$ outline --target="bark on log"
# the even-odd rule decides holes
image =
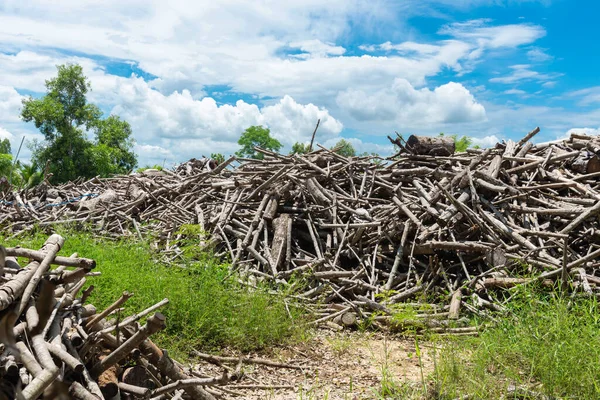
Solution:
[[[449,137],[439,137],[419,136],[411,135],[408,139],[405,146],[413,155],[449,156],[455,153],[455,143],[453,138]]]

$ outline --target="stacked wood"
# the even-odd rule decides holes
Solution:
[[[241,377],[240,369],[245,359],[239,359],[234,367],[228,367],[220,376],[207,376],[199,369],[185,368],[152,342],[150,336],[164,328],[166,323],[165,316],[156,310],[168,303],[166,299],[138,313],[125,318],[119,318],[123,305],[133,294],[126,292],[105,310],[98,310],[86,301],[94,286],[83,290],[87,277],[99,274],[91,271],[95,266],[95,261],[74,255],[70,257],[56,256],[65,241],[60,235],[52,234],[40,250],[0,247],[0,359],[0,399],[81,399],[85,400],[112,399],[214,399],[222,397],[224,388]],[[29,260],[26,266],[19,265],[17,257]],[[145,317],[143,325],[139,323]]]
[[[4,198],[0,224],[15,232],[36,224],[42,226],[71,221],[106,235],[154,235],[165,262],[177,259],[178,229],[184,224],[198,224],[208,235],[197,240],[199,245],[216,247],[218,253],[230,259],[231,269],[248,278],[247,284],[257,279],[295,288],[300,277],[306,288],[295,297],[309,301],[324,300],[320,322],[329,322],[348,312],[361,319],[375,315],[382,320],[391,315],[394,304],[427,300],[436,302],[417,315],[434,313],[445,323],[431,322],[439,328],[463,315],[500,309],[496,291],[536,281],[546,284],[557,281],[588,294],[598,294],[598,276],[600,193],[599,181],[600,137],[575,134],[566,140],[537,144],[529,141],[539,132],[537,128],[518,141],[509,140],[488,149],[470,149],[464,153],[442,150],[448,144],[434,145],[424,155],[415,150],[429,142],[419,137],[403,145],[401,151],[385,163],[371,157],[344,157],[322,147],[306,155],[286,156],[259,149],[264,160],[232,158],[210,171],[189,164],[172,171],[156,171],[12,193]],[[335,321],[351,321],[352,315]]]

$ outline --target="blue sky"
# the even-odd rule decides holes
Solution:
[[[44,81],[55,74],[55,65],[71,61],[82,65],[94,88],[89,98],[107,113],[118,114],[132,124],[141,164],[164,163],[168,165],[215,152],[234,153],[240,133],[250,125],[265,124],[288,150],[295,141],[308,142],[317,119],[322,119],[317,141],[330,147],[341,138],[349,139],[358,150],[388,154],[393,151],[385,136],[396,131],[406,134],[465,134],[484,146],[504,139],[517,139],[536,126],[542,127],[536,141],[555,140],[574,130],[600,134],[599,35],[595,27],[600,4],[591,1],[411,0],[378,0],[200,1],[117,1],[65,0],[58,5],[39,0],[26,2],[7,0],[0,2],[0,137],[9,137],[15,148],[23,135],[29,141],[40,137],[33,126],[18,119],[22,96],[38,96],[44,92]],[[30,157],[27,149],[21,157]]]

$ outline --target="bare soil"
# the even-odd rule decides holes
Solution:
[[[303,370],[296,370],[253,365],[245,367],[246,374],[242,382],[228,386],[230,390],[244,394],[238,395],[231,394],[231,398],[280,400],[313,399],[341,400],[382,399],[387,398],[378,394],[385,376],[399,385],[421,385],[423,375],[426,380],[434,368],[430,347],[425,344],[420,344],[421,360],[417,357],[414,339],[405,339],[374,333],[318,331],[316,335],[306,342],[298,345],[271,349],[266,353],[255,356],[300,366]],[[236,385],[264,385],[270,389],[236,388]],[[285,385],[290,388],[276,388]]]

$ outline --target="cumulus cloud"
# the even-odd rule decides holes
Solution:
[[[82,57],[61,55],[53,51],[43,53],[26,50],[22,50],[11,54],[2,53],[0,48],[0,82],[0,86],[6,86],[36,92],[41,92],[45,91],[45,80],[56,74],[56,65],[67,63],[76,63],[82,65],[86,70],[90,70],[96,66],[95,62],[88,58]]]
[[[171,150],[163,148],[159,146],[146,144],[142,145],[136,143],[134,150],[138,156],[139,166],[149,166],[160,165],[168,168],[175,164],[174,160],[177,159],[175,155]]]
[[[150,87],[148,83],[140,77],[120,78],[108,76],[98,76],[100,91],[95,90],[98,99],[109,104],[114,104],[111,112],[120,116],[131,123],[137,141],[141,159],[182,159],[207,155],[213,152],[232,153],[238,148],[237,141],[241,133],[248,127],[254,125],[262,125],[268,127],[274,137],[287,147],[298,141],[307,140],[311,135],[317,120],[320,119],[319,136],[324,139],[338,136],[343,127],[342,123],[329,114],[329,111],[312,104],[300,104],[288,95],[272,104],[261,107],[239,100],[234,105],[226,104],[219,105],[212,97],[196,99],[186,90],[165,95]]]
[[[437,87],[433,90],[426,88],[416,89],[405,79],[397,78],[391,87],[371,94],[358,90],[351,89],[341,93],[337,97],[337,104],[357,120],[393,120],[403,125],[413,126],[439,124],[445,123],[447,124],[480,121],[484,120],[486,116],[484,107],[476,101],[473,95],[461,84],[453,82]]]
[[[571,136],[571,134],[578,134],[589,135],[593,136],[600,135],[600,128],[572,128],[567,131],[565,135],[567,138]]]
[[[461,73],[469,71],[488,51],[530,45],[546,33],[541,26],[529,24],[494,25],[493,21],[481,20],[446,25],[439,30],[437,40],[417,40],[407,23],[411,16],[428,14],[440,6],[465,9],[491,0],[400,2],[385,0],[303,0],[251,2],[236,0],[217,5],[206,0],[191,3],[183,0],[163,1],[69,1],[58,6],[41,0],[33,0],[24,5],[16,0],[5,0],[0,16],[0,84],[23,93],[44,91],[44,80],[55,75],[54,65],[70,61],[82,64],[93,85],[90,100],[130,121],[133,126],[140,158],[161,163],[166,159],[179,160],[215,151],[228,154],[235,150],[240,132],[253,123],[266,125],[286,146],[309,139],[317,119],[322,118],[318,136],[324,141],[338,139],[344,125],[356,132],[364,120],[364,132],[383,132],[397,122],[409,124],[450,124],[454,127],[486,119],[486,110],[463,85],[450,82],[428,90],[429,79],[449,70]],[[134,64],[148,78],[111,76],[115,65]],[[412,38],[404,41],[363,45],[360,52],[355,46],[361,37]],[[241,95],[223,105],[211,89],[217,86]],[[22,132],[4,123],[0,116],[0,125],[18,137]],[[384,35],[393,26],[394,36]],[[354,118],[342,119],[349,112]],[[14,99],[9,112],[13,116]]]
[[[8,139],[12,141],[13,137],[13,136],[10,132],[5,129],[1,127],[0,128],[0,139]]]
[[[0,85],[0,122],[4,123],[15,122],[19,121],[19,113],[21,106],[21,95],[12,87]]]
[[[378,47],[396,52],[387,56],[372,56],[348,55],[338,41],[347,39],[366,27],[384,26],[387,21],[393,21],[394,31],[402,30],[408,17],[423,12],[420,6],[385,0],[334,0],[326,2],[315,0],[302,0],[254,2],[232,0],[218,6],[205,0],[192,3],[181,0],[167,2],[134,0],[126,2],[109,0],[100,4],[91,0],[68,2],[68,14],[63,7],[54,7],[41,0],[32,0],[25,7],[11,0],[0,15],[0,49],[50,50],[57,49],[71,53],[90,54],[105,60],[135,61],[142,70],[158,77],[153,85],[166,94],[187,89],[197,98],[203,96],[203,87],[207,85],[227,85],[234,91],[272,97],[282,97],[287,94],[302,102],[314,102],[333,97],[348,86],[362,84],[364,90],[388,85],[400,74],[414,85],[423,85],[428,77],[436,75],[445,67],[461,70],[460,60],[486,48],[506,47],[530,43],[545,33],[540,26],[521,24],[490,26],[490,22],[480,20],[445,26],[440,32],[453,36],[451,40],[428,43],[409,41],[398,44],[386,43]],[[28,89],[43,84],[36,73],[34,81],[15,84],[18,80],[29,80],[27,76],[10,78],[14,86]],[[289,48],[299,49],[302,54],[290,54]],[[80,16],[76,19],[64,17],[68,15]],[[49,59],[45,68],[53,66]]]
[[[496,144],[500,142],[500,139],[495,135],[488,135],[490,136],[478,137],[472,137],[472,144],[475,145],[479,146],[483,148],[487,148],[495,146]]]

